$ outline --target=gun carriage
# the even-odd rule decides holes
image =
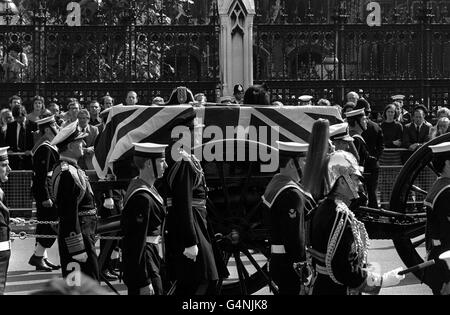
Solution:
[[[247,107],[217,106],[198,108],[183,106],[144,108],[138,106],[114,108],[109,115],[107,123],[96,148],[95,165],[99,177],[105,177],[108,166],[130,159],[131,146],[125,147],[117,135],[123,134],[125,112],[135,109],[148,117],[135,120],[151,126],[147,133],[137,132],[127,126],[127,136],[134,140],[168,143],[176,127],[195,117],[204,123],[203,142],[194,148],[195,155],[202,154],[201,160],[209,190],[207,204],[208,214],[215,232],[215,240],[232,275],[221,284],[221,294],[251,294],[271,283],[268,275],[267,258],[270,253],[269,226],[267,214],[261,206],[261,196],[270,180],[278,168],[270,169],[270,158],[278,158],[275,140],[288,141],[307,141],[313,122],[320,118],[326,118],[333,124],[341,122],[341,117],[335,108],[315,107],[287,107],[281,108],[262,106]],[[437,176],[431,165],[431,151],[429,145],[450,140],[450,133],[433,140],[423,146],[412,155],[401,170],[393,184],[388,210],[360,207],[356,212],[357,217],[364,222],[371,239],[392,239],[399,255],[407,267],[422,263],[426,215],[423,201],[432,182],[430,178]],[[98,230],[99,234],[108,235],[119,233],[118,216],[102,221]],[[128,180],[122,179],[118,181],[94,181],[93,186],[96,190],[116,188],[126,189]],[[97,155],[100,150],[109,151],[106,157]],[[99,256],[100,264],[104,263],[105,257]],[[417,271],[416,276],[422,280],[422,274]]]

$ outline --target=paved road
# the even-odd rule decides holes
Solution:
[[[34,271],[32,267],[27,264],[29,258],[32,253],[34,242],[33,238],[25,240],[16,240],[13,242],[6,294],[9,295],[25,295],[42,288],[43,284],[54,277],[60,277],[60,273],[56,272],[46,273]],[[378,263],[382,272],[390,270],[400,266],[404,266],[397,254],[391,241],[386,240],[377,240],[371,242],[371,248],[369,252],[369,261]],[[414,276],[410,275],[399,285],[395,287],[383,289],[381,294],[386,295],[428,295],[432,293],[427,286],[421,284]],[[122,283],[115,282],[114,285],[120,294],[126,294],[126,287]],[[52,261],[58,261],[57,249],[54,246],[49,252],[49,256]],[[267,287],[257,292],[257,294],[266,295],[271,294]],[[231,280],[237,279],[237,274],[231,269]],[[248,266],[248,260],[242,258],[243,262]],[[256,256],[257,260],[262,260],[261,257]],[[247,268],[251,273],[251,267]],[[106,288],[105,284],[101,284]]]

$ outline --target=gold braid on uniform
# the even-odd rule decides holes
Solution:
[[[334,200],[337,206],[336,209],[337,214],[329,238],[325,260],[326,268],[328,273],[333,281],[338,284],[343,285],[334,276],[332,268],[332,261],[341,239],[344,232],[347,221],[350,223],[351,229],[355,241],[351,247],[355,246],[355,251],[357,254],[359,264],[361,265],[366,264],[369,245],[369,239],[368,234],[363,223],[357,220],[353,212],[349,209],[345,203],[339,200]]]

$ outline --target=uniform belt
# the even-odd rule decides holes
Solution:
[[[436,239],[432,239],[432,245],[435,246],[440,246],[441,245],[441,241]]]
[[[78,212],[78,216],[81,217],[88,216],[92,216],[97,215],[97,209],[90,209],[92,210],[82,211]]]
[[[158,244],[161,243],[161,236],[159,235],[157,236],[147,236],[146,239],[146,243],[154,244]]]
[[[271,253],[274,254],[286,254],[285,246],[283,245],[271,245]]]
[[[2,241],[4,242],[0,242],[0,252],[5,251],[7,251],[11,249],[11,242],[9,241]]]
[[[195,207],[206,207],[206,200],[204,199],[193,198],[192,201],[192,206]],[[171,198],[167,198],[167,206],[170,207],[173,205],[173,199]]]

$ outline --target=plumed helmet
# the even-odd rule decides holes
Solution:
[[[345,151],[340,150],[333,152],[329,155],[328,169],[328,174],[329,178],[330,188],[333,188],[339,178],[342,177],[344,178],[352,191],[355,198],[359,197],[358,196],[358,187],[355,187],[350,177],[352,175],[356,175],[362,177],[362,174],[360,168],[356,159],[351,153]]]

